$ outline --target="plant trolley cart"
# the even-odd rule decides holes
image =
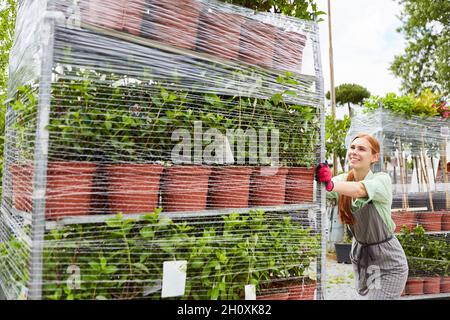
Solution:
[[[325,246],[324,191],[314,181],[314,165],[324,159],[324,103],[318,27],[315,23],[269,13],[261,13],[216,1],[184,0],[81,1],[57,0],[31,0],[21,2],[18,12],[15,41],[11,56],[2,203],[0,221],[0,286],[8,299],[323,299]]]

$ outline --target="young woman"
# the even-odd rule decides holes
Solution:
[[[358,294],[360,298],[375,300],[398,299],[401,295],[406,283],[408,274],[408,266],[404,251],[394,234],[395,224],[391,218],[392,191],[391,180],[388,174],[382,172],[373,174],[370,167],[379,160],[380,144],[374,137],[363,133],[357,135],[352,141],[347,154],[351,171],[332,178],[331,171],[327,163],[320,163],[316,169],[316,177],[319,182],[325,183],[328,197],[338,199],[339,213],[340,219],[349,226],[353,236],[353,242],[350,256],[353,266]]]

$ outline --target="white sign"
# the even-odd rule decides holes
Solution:
[[[246,285],[245,288],[245,300],[256,300],[256,289],[255,285]]]
[[[183,296],[185,291],[186,276],[187,270],[187,261],[183,260],[184,261],[165,261],[163,264],[163,277],[161,298],[172,297]]]

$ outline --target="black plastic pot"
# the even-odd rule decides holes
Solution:
[[[337,260],[338,263],[342,263],[351,264],[350,256],[351,246],[353,246],[349,243],[335,243],[335,248]]]

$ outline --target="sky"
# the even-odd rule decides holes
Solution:
[[[334,64],[334,76],[335,86],[344,83],[355,83],[364,86],[374,95],[384,95],[389,92],[400,93],[400,80],[393,75],[388,69],[395,56],[401,54],[405,46],[404,36],[395,30],[402,25],[398,17],[402,7],[393,0],[331,0],[331,9],[332,33]],[[325,21],[319,23],[322,59],[325,87],[325,92],[330,90],[330,79],[328,25],[328,15],[321,15]],[[328,11],[327,0],[316,0],[320,11]]]

